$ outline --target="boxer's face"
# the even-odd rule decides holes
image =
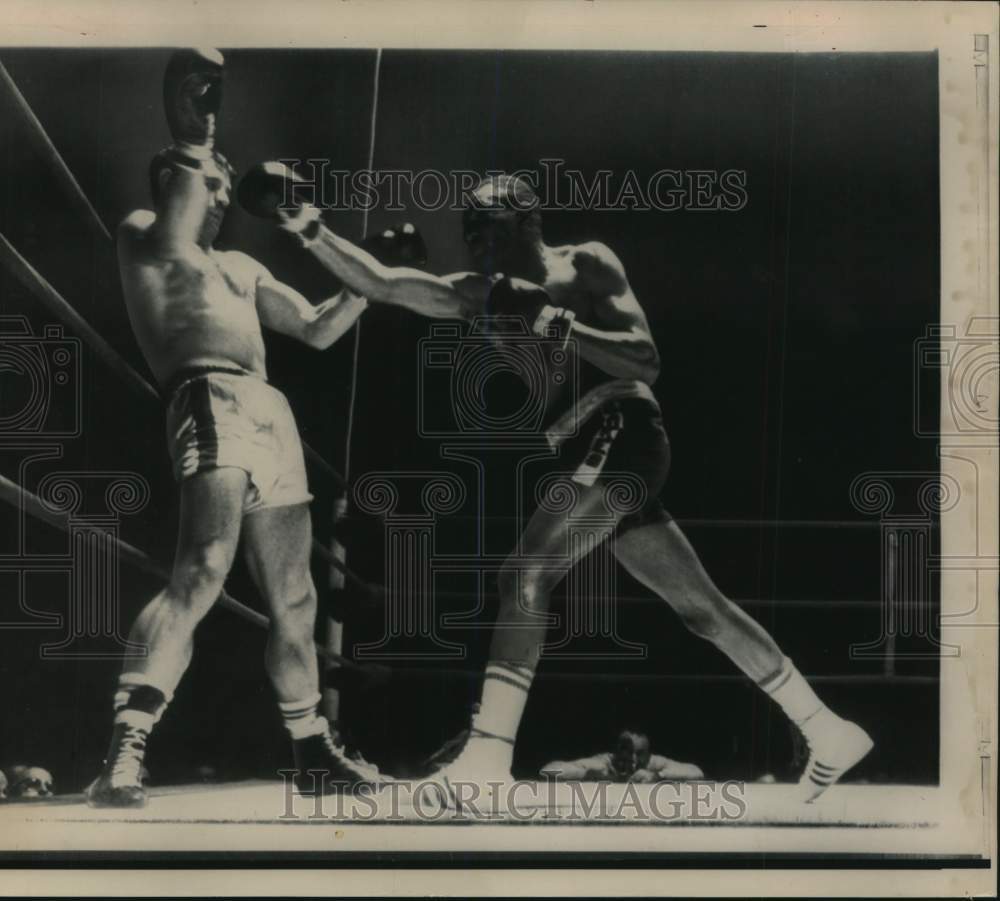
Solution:
[[[650,758],[650,748],[648,738],[640,734],[629,732],[623,732],[619,737],[612,761],[612,765],[621,776],[630,776],[638,770],[646,767]]]
[[[472,202],[463,213],[463,237],[475,270],[486,272],[503,271],[506,265],[516,258],[527,242],[527,236],[523,228],[524,218],[507,197],[503,196],[503,190],[487,182],[474,192]]]
[[[505,261],[511,257],[519,242],[517,213],[511,210],[499,209],[489,210],[468,208],[463,217],[463,237],[474,267],[480,271],[501,271]]]
[[[217,236],[231,198],[231,180],[229,174],[214,161],[208,161],[203,165],[206,194],[206,209],[205,218],[200,237],[200,243],[204,246],[211,245]]]
[[[210,246],[217,236],[230,201],[231,193],[231,179],[228,171],[214,160],[209,159],[201,162],[200,168],[196,169],[181,165],[165,169],[161,174],[161,194],[171,202],[178,203],[189,209],[189,204],[196,204],[204,208],[203,219],[197,242],[204,247]]]

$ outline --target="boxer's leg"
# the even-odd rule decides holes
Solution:
[[[169,695],[176,687],[191,658],[194,630],[218,598],[231,567],[239,540],[243,506],[248,476],[241,468],[225,467],[194,474],[181,483],[180,518],[178,540],[170,584],[141,611],[130,632],[129,640],[148,647],[145,659],[125,665],[130,672],[137,674]]]
[[[317,602],[316,592],[310,569],[312,538],[310,513],[306,502],[259,508],[246,515],[244,523],[245,548],[249,569],[268,607],[271,623],[265,655],[265,666],[275,691],[286,728],[292,740],[298,786],[302,792],[314,793],[354,787],[361,783],[377,784],[381,778],[375,768],[348,759],[341,748],[334,743],[327,720],[317,711],[320,700],[317,653],[314,637]]]
[[[807,801],[817,796],[868,753],[873,743],[861,728],[836,716],[828,709],[764,628],[720,592],[706,572],[692,547],[675,522],[663,519],[638,526],[617,537],[613,548],[620,562],[637,579],[669,603],[692,632],[713,643],[778,704],[803,733],[811,749],[810,759],[801,782]]]
[[[782,652],[768,633],[739,607],[723,595],[706,572],[695,552],[675,522],[664,520],[640,525],[616,537],[613,548],[617,558],[635,578],[666,601],[676,611],[689,631],[711,642],[730,658],[736,666],[755,682],[764,683],[780,672],[784,659]]]
[[[550,512],[540,508],[530,518],[516,553],[509,557],[499,575],[500,605],[485,673],[479,711],[474,715],[467,743],[454,762],[442,771],[452,783],[463,781],[483,783],[492,780],[504,781],[509,779],[515,739],[547,630],[551,622],[548,612],[551,593],[568,571],[586,552],[585,546],[570,542],[568,514]],[[577,500],[572,511],[573,516],[607,518],[603,484],[578,488]]]
[[[306,503],[260,509],[247,515],[244,524],[244,543],[249,570],[267,605],[271,624],[265,656],[265,666],[280,703],[292,702],[316,695],[318,691],[318,673],[314,633],[317,597],[310,569],[312,533],[309,509]]]
[[[180,523],[176,553],[170,583],[141,611],[130,632],[129,642],[146,647],[146,657],[126,662],[115,697],[115,724],[103,772],[87,789],[88,802],[95,806],[142,806],[146,801],[139,777],[149,733],[162,714],[191,659],[195,628],[218,598],[233,561],[239,537],[247,479],[244,469],[225,467],[198,472],[181,481]]]

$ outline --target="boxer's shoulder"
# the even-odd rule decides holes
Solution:
[[[583,280],[587,288],[601,294],[616,294],[628,283],[623,265],[614,251],[604,243],[597,241],[592,241],[572,246],[572,263],[578,277]]]
[[[604,243],[597,241],[591,241],[576,245],[571,245],[567,250],[577,271],[586,274],[600,274],[616,272],[623,272],[623,267],[617,255]]]
[[[117,235],[119,243],[130,249],[143,241],[149,233],[156,221],[156,215],[152,210],[138,209],[133,211],[123,218],[117,228]]]

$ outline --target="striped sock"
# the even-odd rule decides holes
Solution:
[[[473,720],[471,737],[501,739],[496,750],[505,758],[508,768],[512,759],[514,742],[534,675],[533,668],[507,661],[492,660],[488,663],[485,673],[480,710]]]
[[[285,727],[293,739],[300,739],[316,735],[328,733],[328,724],[324,717],[317,714],[317,707],[321,700],[321,693],[317,692],[304,700],[289,702],[280,702],[279,706],[284,722]]]
[[[790,719],[808,735],[808,723],[819,711],[827,709],[788,657],[784,657],[779,671],[773,676],[759,683],[760,687],[771,696],[774,701],[779,704]]]

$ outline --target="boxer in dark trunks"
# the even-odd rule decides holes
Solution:
[[[657,500],[669,467],[669,446],[651,386],[659,375],[660,359],[645,316],[618,258],[606,245],[596,242],[556,247],[544,243],[537,197],[526,181],[499,175],[482,181],[463,217],[464,239],[475,271],[438,277],[406,268],[388,268],[323,225],[315,208],[295,203],[294,175],[279,164],[269,163],[252,170],[240,185],[239,200],[249,212],[274,218],[347,285],[373,301],[395,304],[430,317],[472,320],[485,314],[520,314],[529,332],[540,337],[565,336],[566,355],[559,365],[549,363],[548,384],[558,385],[557,366],[570,367],[572,353],[579,355],[580,377],[576,402],[556,388],[547,393],[546,427],[552,446],[563,444],[560,461],[575,492],[574,516],[605,515],[606,474],[616,470],[640,477],[647,497],[640,513],[618,523],[613,552],[630,573],[672,606],[692,632],[712,642],[784,710],[807,738],[811,754],[799,785],[804,800],[813,800],[870,751],[872,740],[860,727],[833,714],[764,629],[716,588],[688,541]],[[480,704],[462,752],[440,772],[443,783],[509,781],[514,742],[543,642],[550,594],[581,555],[568,540],[567,514],[540,506],[529,518],[516,553],[498,576],[501,604],[487,665]],[[563,442],[568,421],[580,427],[578,436]]]

